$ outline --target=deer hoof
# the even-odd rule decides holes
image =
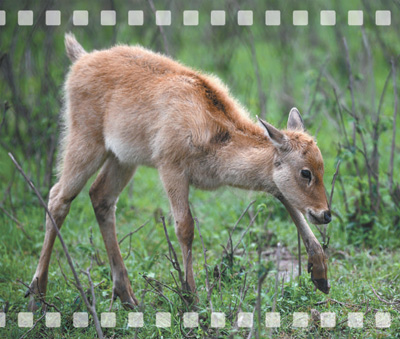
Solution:
[[[126,309],[129,310],[134,310],[139,304],[139,303],[134,294],[131,287],[129,286],[125,288],[121,288],[121,287],[118,288],[114,286],[114,298],[119,297],[121,301],[122,306]]]
[[[30,312],[34,312],[38,310],[42,305],[41,306],[41,302],[37,301],[31,293],[28,305],[28,311]]]

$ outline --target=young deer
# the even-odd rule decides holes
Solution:
[[[190,185],[204,189],[215,189],[223,185],[271,193],[283,203],[295,223],[307,249],[311,277],[316,287],[325,293],[329,292],[326,258],[322,248],[304,218],[303,213],[314,224],[330,223],[331,217],[323,183],[324,166],[320,151],[312,137],[305,132],[302,119],[296,107],[290,111],[286,131],[281,131],[259,118],[260,125],[255,124],[244,109],[229,93],[227,88],[215,77],[192,70],[166,57],[140,47],[119,46],[106,50],[87,53],[72,35],[66,34],[65,41],[67,54],[73,63],[66,81],[65,134],[61,145],[63,150],[58,182],[50,190],[49,209],[60,229],[72,203],[94,172],[101,169],[89,192],[93,207],[104,241],[111,267],[114,295],[119,297],[125,306],[132,307],[137,304],[120,251],[115,230],[115,208],[118,197],[133,175],[137,166],[143,165],[157,168],[170,203],[175,222],[175,230],[181,247],[188,283],[192,292],[196,291],[192,265],[192,246],[194,226],[188,199]],[[31,291],[45,295],[49,263],[56,233],[47,217],[45,238],[38,265],[31,284]],[[34,311],[37,307],[32,295],[28,308]]]

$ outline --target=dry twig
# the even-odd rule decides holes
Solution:
[[[123,237],[118,243],[120,245],[128,236],[129,238],[129,246],[128,253],[124,259],[125,261],[130,256],[131,248],[132,235],[139,231],[140,230],[149,223],[150,220],[147,221],[135,230],[131,232],[130,232]]]
[[[32,327],[19,338],[20,339],[22,339],[26,337],[37,325],[46,315],[46,310],[41,317],[35,321],[35,322]]]
[[[166,36],[165,32],[162,25],[157,26],[159,27],[160,34],[162,35],[164,47],[166,54],[170,56],[171,55],[170,52]],[[154,14],[155,16],[156,14],[156,9],[154,4],[152,0],[148,0],[148,2]]]
[[[41,302],[47,306],[55,309],[57,312],[61,313],[60,311],[54,304],[46,302],[42,294],[41,293],[38,295],[37,296],[40,301]],[[30,286],[22,281],[21,279],[17,279],[16,281],[21,284],[27,288],[29,293],[33,293],[33,292]]]
[[[392,137],[391,152],[389,170],[389,190],[391,194],[393,191],[393,177],[394,159],[395,149],[396,129],[396,125],[398,106],[398,93],[397,89],[396,72],[396,64],[393,58],[391,62],[392,66],[392,71],[394,98],[393,124]]]
[[[213,311],[213,306],[211,298],[212,289],[213,289],[210,285],[208,270],[207,258],[206,251],[207,251],[204,244],[203,237],[202,237],[199,225],[197,218],[195,218],[196,227],[197,227],[202,245],[204,258],[204,267],[206,275],[206,284],[207,294],[207,298],[209,302],[211,310],[212,313]],[[214,283],[213,286],[214,288]]]
[[[393,305],[400,305],[400,300],[396,301],[388,301],[379,296],[375,290],[372,286],[371,284],[370,286],[373,292],[378,299],[380,301],[386,304]]]
[[[164,230],[168,245],[169,251],[169,256],[170,257],[166,256],[168,260],[172,263],[173,267],[178,273],[179,278],[181,285],[181,289],[186,292],[190,292],[190,288],[187,282],[185,281],[183,272],[182,272],[177,256],[176,252],[170,240],[167,230],[164,216],[161,217],[161,218]]]
[[[18,228],[21,229],[21,230],[27,238],[28,240],[32,241],[32,239],[27,232],[21,222],[16,219],[13,215],[6,210],[4,208],[0,203],[0,208],[6,216],[7,216],[14,222],[15,222]]]

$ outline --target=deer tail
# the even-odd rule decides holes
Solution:
[[[65,46],[67,55],[69,58],[73,63],[79,59],[82,56],[87,53],[84,49],[78,42],[75,37],[72,33],[68,33],[66,34],[65,35]]]

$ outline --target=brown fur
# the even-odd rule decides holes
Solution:
[[[230,95],[228,90],[217,78],[188,68],[166,57],[140,47],[117,46],[110,49],[86,53],[73,36],[67,35],[66,40],[67,54],[73,62],[65,84],[66,99],[65,122],[66,129],[62,144],[59,181],[51,190],[49,206],[60,228],[69,210],[70,204],[91,176],[101,167],[100,173],[90,189],[90,196],[106,247],[110,261],[115,294],[129,307],[137,303],[119,249],[115,231],[115,205],[119,195],[134,173],[137,166],[145,165],[157,168],[170,202],[175,221],[176,233],[180,242],[189,285],[195,291],[191,250],[194,228],[188,200],[189,185],[212,190],[223,185],[268,192],[282,200],[302,234],[308,250],[319,251],[316,240],[300,212],[312,214],[315,222],[320,222],[322,213],[328,209],[323,183],[323,164],[320,152],[313,139],[304,132],[301,118],[297,111],[291,111],[287,131],[280,131],[263,121],[261,127],[253,122],[244,108]],[[47,273],[55,232],[47,219],[45,239],[37,270],[32,283],[32,290],[46,292]],[[306,167],[314,173],[312,182],[305,181],[299,173]],[[314,262],[319,269],[321,259],[318,255]],[[326,268],[317,278],[326,278]]]

